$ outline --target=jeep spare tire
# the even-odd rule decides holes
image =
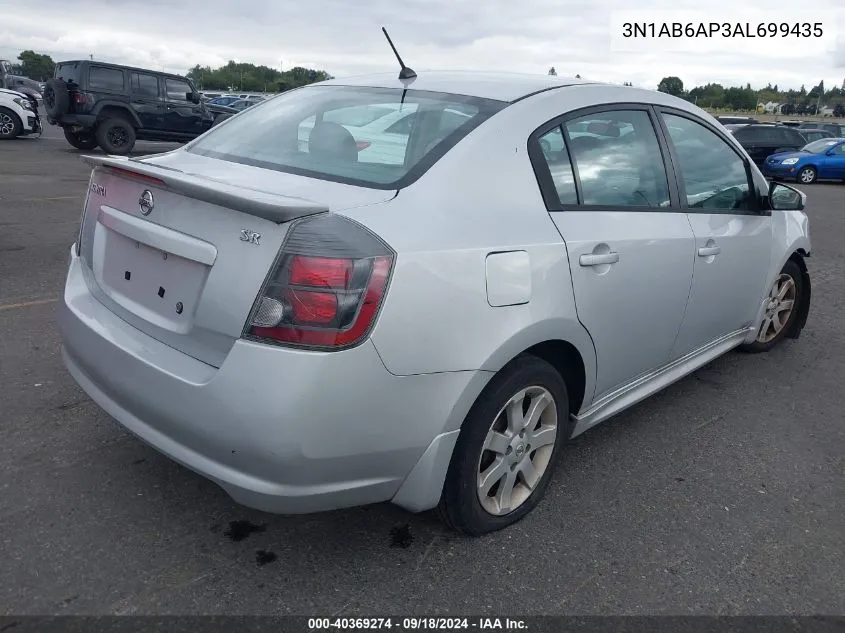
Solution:
[[[110,118],[100,122],[97,126],[95,136],[99,145],[107,154],[122,155],[128,154],[133,149],[136,139],[136,134],[133,126],[127,120],[120,118]]]
[[[53,119],[57,119],[69,111],[70,99],[66,83],[59,79],[49,79],[45,85],[43,95],[43,102],[45,110],[48,116]]]

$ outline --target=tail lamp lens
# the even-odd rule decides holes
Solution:
[[[298,223],[293,227],[259,296],[244,333],[247,338],[283,345],[327,349],[347,348],[361,342],[371,330],[385,295],[394,259],[393,251],[373,234],[353,221],[333,214],[324,214]]]

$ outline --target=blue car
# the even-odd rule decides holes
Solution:
[[[838,179],[845,180],[845,138],[827,138],[814,141],[806,145],[799,151],[777,153],[767,157],[762,167],[764,175],[773,179],[786,179],[795,180],[802,184],[810,184],[819,179]]]

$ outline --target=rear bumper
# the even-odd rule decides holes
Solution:
[[[172,459],[219,484],[236,502],[261,510],[285,514],[306,513],[392,500],[411,510],[426,510],[437,503],[458,428],[469,407],[488,379],[488,372],[456,372],[399,377],[387,372],[371,342],[337,353],[305,352],[237,341],[219,370],[167,346],[120,320],[90,294],[83,273],[83,262],[72,249],[68,277],[59,316],[64,360],[74,379],[93,400],[132,433]]]
[[[95,125],[97,117],[93,115],[73,114],[64,114],[57,120],[47,117],[49,123],[63,127],[84,127],[89,128]]]

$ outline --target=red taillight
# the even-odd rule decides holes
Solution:
[[[88,102],[88,98],[87,94],[79,92],[73,92],[72,94],[74,103],[79,104],[85,104]]]
[[[244,332],[245,336],[267,342],[312,348],[335,349],[353,346],[364,339],[373,325],[384,298],[395,255],[381,240],[353,221],[331,214],[325,214],[299,223],[292,228],[275,266],[263,287]],[[302,254],[302,250],[313,251],[313,255]]]
[[[318,287],[323,286],[334,288],[345,289],[349,282],[355,260],[320,257],[310,257],[298,255],[292,258],[291,268],[290,283],[296,285],[314,286]]]
[[[367,148],[371,145],[371,143],[367,141],[357,141],[356,143],[357,149],[359,152]]]

